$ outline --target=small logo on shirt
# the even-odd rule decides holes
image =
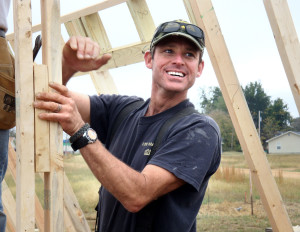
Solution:
[[[149,156],[151,152],[151,149],[146,149],[144,152],[145,157],[146,156]]]
[[[143,142],[142,145],[144,147],[150,147],[150,148],[148,148],[144,151],[144,155],[147,156],[149,156],[151,152],[151,148],[151,146],[152,148],[154,144],[152,143],[154,142]]]

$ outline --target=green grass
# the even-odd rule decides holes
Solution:
[[[253,206],[254,214],[251,216],[249,173],[248,171],[245,172],[241,169],[247,169],[248,166],[242,153],[232,152],[225,152],[222,156],[221,166],[217,173],[210,180],[204,200],[197,219],[197,231],[232,232],[251,232],[264,231],[270,224],[256,188],[253,183]],[[82,209],[92,229],[94,227],[95,211],[94,209],[98,201],[98,191],[100,184],[93,175],[80,155],[64,156],[64,167],[75,194]],[[300,172],[300,156],[294,155],[266,155],[271,168],[280,170],[278,175],[275,179],[290,218],[293,225],[300,225],[300,183],[299,179],[285,178],[281,175],[281,170],[285,171]],[[41,179],[37,173],[36,178],[36,190],[41,202],[43,202],[43,184]],[[11,175],[7,172],[5,179],[13,194],[15,195],[15,185]],[[241,208],[240,212],[236,208]]]

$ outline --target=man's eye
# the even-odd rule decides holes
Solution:
[[[167,49],[166,48],[165,53],[171,53],[174,52],[170,49]]]
[[[189,57],[194,57],[196,56],[192,53],[186,53],[186,56]]]

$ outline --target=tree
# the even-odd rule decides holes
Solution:
[[[256,128],[258,128],[258,116],[260,110],[262,116],[265,114],[265,110],[269,107],[270,103],[270,96],[267,95],[262,87],[261,83],[255,82],[251,82],[247,85],[246,85],[245,89],[243,89],[246,100],[252,117]]]
[[[210,112],[209,116],[210,116],[216,121],[219,126],[221,132],[222,142],[222,150],[225,151],[233,150],[236,151],[241,151],[241,148],[236,134],[233,125],[229,116],[228,113],[221,110],[214,110]]]
[[[277,123],[279,127],[279,130],[284,131],[289,130],[290,128],[290,124],[292,120],[292,118],[289,112],[288,113],[288,108],[287,104],[284,103],[282,99],[278,98],[271,103],[273,104],[270,104],[266,111],[267,117],[269,117],[273,119],[273,121]]]
[[[296,117],[298,118],[294,118],[291,123],[291,126],[292,130],[299,132],[300,132],[300,117]]]
[[[261,141],[265,148],[265,141],[270,138],[276,135],[280,131],[286,131],[291,129],[290,125],[292,120],[292,118],[288,110],[287,104],[284,103],[282,99],[279,98],[271,102],[271,97],[267,95],[262,87],[261,83],[257,82],[250,82],[243,90],[250,112],[256,128],[258,128],[258,117],[259,111],[261,112],[262,120],[260,125],[261,129]],[[229,121],[230,119],[228,113],[221,91],[219,87],[214,87],[210,88],[210,92],[208,95],[202,88],[202,100],[200,103],[204,113],[212,116],[217,122],[221,130],[224,150],[231,147],[238,149],[239,146],[231,145],[233,140],[228,139],[231,137],[233,129],[232,123],[230,124],[223,118],[227,117]],[[299,130],[300,128],[300,118],[299,120]],[[224,114],[219,113],[223,112]]]
[[[201,108],[202,108],[204,113],[208,114],[212,111],[216,110],[220,110],[226,112],[228,112],[221,91],[219,87],[209,87],[210,91],[209,91],[211,96],[207,98],[207,94],[203,88],[202,91],[202,100],[200,103]]]

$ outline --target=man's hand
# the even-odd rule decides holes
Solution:
[[[62,66],[63,72],[62,71],[63,82],[64,86],[73,74],[79,71],[85,72],[99,69],[101,67],[106,64],[111,57],[111,54],[104,54],[103,56],[99,57],[100,52],[100,48],[98,44],[87,37],[73,36],[68,40],[63,49],[62,60]]]
[[[62,85],[55,83],[50,83],[49,86],[58,92],[44,92],[36,94],[36,101],[32,104],[36,108],[45,110],[46,112],[38,114],[39,118],[43,120],[59,122],[65,132],[71,136],[77,132],[84,124],[84,122],[79,112],[74,100],[71,97],[70,93],[66,87]]]

